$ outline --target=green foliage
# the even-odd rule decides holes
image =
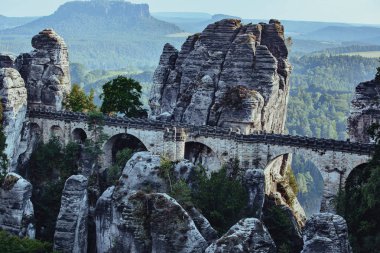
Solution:
[[[43,253],[52,252],[52,245],[49,243],[36,240],[34,240],[27,238],[20,238],[16,236],[10,234],[4,231],[0,231],[0,252],[5,253]]]
[[[280,206],[273,205],[275,206],[270,207],[264,211],[263,221],[276,245],[279,247],[278,252],[299,252],[301,249],[298,250],[294,249],[295,245],[295,242],[293,242],[293,225],[290,219],[288,213]]]
[[[289,165],[286,172],[286,177],[288,178],[289,184],[294,194],[296,195],[298,194],[299,190],[296,178],[291,167]]]
[[[69,95],[65,98],[64,105],[67,110],[70,110],[76,112],[85,112],[92,111],[96,110],[96,106],[94,103],[94,90],[91,90],[89,95],[87,96],[84,91],[78,84],[74,84],[71,91]]]
[[[215,229],[221,234],[225,232],[234,224],[243,217],[244,211],[247,201],[248,195],[246,190],[239,181],[232,178],[227,177],[227,170],[224,166],[220,171],[212,173],[210,178],[207,177],[203,171],[198,172],[197,184],[192,193],[192,200],[196,207],[199,208]]]
[[[375,124],[369,129],[369,133],[373,136],[376,141],[376,148],[371,161],[367,164],[362,165],[354,169],[349,176],[346,182],[346,186],[344,190],[342,189],[337,199],[337,209],[339,214],[345,217],[349,228],[351,243],[354,252],[360,253],[369,252],[376,252],[380,250],[380,218],[379,214],[380,210],[380,147],[379,140],[380,138],[379,125]],[[355,208],[351,208],[354,203]]]
[[[36,237],[45,241],[53,242],[56,220],[59,212],[61,201],[61,197],[66,179],[70,176],[78,173],[78,167],[77,162],[80,155],[80,147],[75,143],[70,143],[64,147],[57,138],[52,138],[48,143],[44,144],[40,143],[31,156],[29,164],[29,173],[27,176],[33,185],[32,202],[34,206],[36,225]]]
[[[188,206],[193,206],[192,199],[192,193],[191,189],[187,183],[183,180],[179,180],[173,184],[172,189],[170,192],[170,196],[171,196],[177,200],[181,205],[185,207]]]
[[[107,186],[115,185],[120,177],[122,173],[122,171],[128,160],[132,157],[133,153],[133,149],[126,148],[122,150],[118,152],[117,151],[116,157],[115,164],[110,167],[107,171]]]
[[[173,189],[172,181],[174,177],[173,178],[173,173],[174,163],[168,159],[164,157],[161,157],[160,166],[160,176],[165,179],[168,183],[170,187],[170,191],[174,190]]]
[[[103,92],[100,97],[104,100],[100,110],[104,113],[121,113],[129,117],[143,117],[147,116],[146,110],[142,108],[142,104],[140,100],[141,99],[142,87],[138,82],[130,78],[120,76],[115,79],[111,81],[106,83],[103,87]]]

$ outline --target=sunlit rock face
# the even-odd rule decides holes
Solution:
[[[32,38],[32,45],[35,50],[29,53],[21,54],[16,60],[15,66],[19,71],[25,81],[28,92],[28,107],[43,107],[56,110],[61,110],[64,96],[70,91],[70,77],[68,53],[67,47],[63,39],[51,29],[45,29]]]
[[[346,222],[342,217],[329,213],[320,213],[311,216],[306,223],[303,234],[304,244],[303,249],[301,253],[314,253],[318,252],[331,253],[351,253],[352,251],[349,243],[348,236],[348,230]]]
[[[17,70],[10,68],[0,68],[0,94],[3,111],[3,130],[6,137],[6,145],[5,153],[8,159],[9,171],[14,171],[17,164],[18,154],[18,149],[21,139],[21,135],[26,114],[27,108],[27,92],[24,81]]]
[[[152,112],[151,117],[188,123],[198,125],[214,125],[237,128],[246,133],[255,130],[273,131],[279,133],[283,132],[286,115],[286,108],[289,91],[289,76],[291,69],[287,59],[288,53],[284,39],[284,29],[278,20],[271,20],[269,24],[253,24],[243,25],[240,20],[226,19],[210,25],[201,33],[190,36],[179,51],[169,44],[165,45],[159,64],[154,75],[154,85],[151,92],[150,105]]]
[[[26,180],[17,174],[13,173],[9,173],[5,178],[4,182],[0,190],[0,227],[1,229],[22,237],[28,236],[30,238],[35,238],[35,231],[33,223],[34,217],[34,212],[33,205],[30,199],[32,195],[32,185]]]
[[[373,80],[371,81],[363,82],[358,85],[355,90],[355,95],[351,103],[351,109],[350,116],[348,120],[348,127],[350,140],[356,142],[362,142],[367,143],[371,141],[370,137],[367,131],[372,124],[380,122],[380,81]]]

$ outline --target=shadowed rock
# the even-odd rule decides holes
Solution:
[[[303,237],[304,241],[304,245],[303,249],[301,253],[317,253],[321,252],[328,253],[351,253],[352,251],[349,243],[348,236],[348,231],[346,221],[340,216],[329,213],[320,213],[313,215],[308,219],[304,228]]]
[[[215,242],[206,249],[205,253],[220,253],[224,252],[233,253],[231,252],[238,253],[248,252],[257,253],[276,253],[276,247],[270,235],[265,227],[258,219],[252,218],[248,218],[241,220],[230,228],[228,232]]]
[[[81,175],[75,175],[67,179],[62,195],[60,212],[57,219],[56,228],[54,236],[54,250],[61,252],[71,252],[80,253],[80,252],[87,253],[87,221],[89,208],[88,204],[87,187],[87,178]]]
[[[34,218],[34,212],[33,205],[30,199],[32,194],[32,185],[26,180],[17,174],[13,173],[9,173],[5,178],[4,182],[0,190],[0,227],[1,229],[22,237],[28,236],[30,238],[35,238],[35,231],[34,226],[32,222]]]

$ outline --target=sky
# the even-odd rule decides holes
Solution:
[[[299,20],[318,21],[373,24],[380,24],[380,0],[278,0],[129,0],[135,3],[148,3],[152,12],[206,12],[212,14],[217,14],[222,13],[237,16],[244,18],[259,19],[266,19],[273,18],[287,20]],[[0,14],[7,16],[45,16],[52,13],[62,4],[71,0],[0,0]]]

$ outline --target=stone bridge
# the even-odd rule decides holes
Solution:
[[[167,157],[173,160],[188,159],[196,163],[207,164],[210,171],[217,169],[223,164],[234,158],[239,159],[242,168],[264,169],[275,162],[278,157],[285,155],[298,154],[311,161],[317,166],[324,180],[324,193],[321,207],[322,211],[333,211],[333,201],[339,190],[345,183],[346,179],[352,170],[358,166],[367,162],[374,150],[374,144],[365,144],[334,140],[264,133],[257,133],[246,135],[235,132],[230,129],[207,126],[195,126],[171,122],[163,122],[144,119],[113,117],[104,116],[104,132],[108,137],[103,146],[103,169],[108,168],[112,163],[117,151],[127,147],[144,150]],[[27,114],[31,130],[38,132],[42,137],[43,141],[47,142],[52,136],[56,136],[66,143],[70,141],[83,141],[87,138],[92,138],[93,132],[89,130],[88,118],[86,114],[63,111],[48,111],[41,109],[32,109]]]

